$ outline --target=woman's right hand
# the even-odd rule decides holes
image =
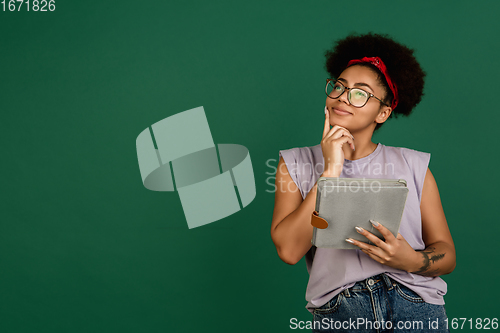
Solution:
[[[325,121],[322,141],[321,144],[324,160],[324,171],[322,176],[327,177],[339,177],[342,171],[344,160],[344,153],[342,147],[346,143],[350,144],[352,149],[355,150],[354,142],[354,138],[350,132],[346,128],[336,125],[335,125],[330,129],[329,111],[325,106]]]

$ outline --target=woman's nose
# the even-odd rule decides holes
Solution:
[[[350,104],[348,100],[348,94],[349,92],[346,88],[338,98],[340,100],[345,103],[349,105]]]

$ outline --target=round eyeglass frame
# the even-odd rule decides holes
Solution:
[[[360,108],[365,106],[370,98],[373,97],[379,101],[384,105],[390,107],[386,103],[381,100],[371,93],[359,88],[351,88],[347,87],[340,81],[333,79],[326,79],[325,94],[326,92],[327,97],[334,99],[338,99],[347,89],[348,93],[347,96],[350,104],[355,107]],[[352,104],[350,94],[351,90],[359,90],[365,93],[369,96],[366,100],[364,104],[360,106],[356,106]],[[339,83],[343,88],[343,90],[338,97],[331,97],[328,93],[328,86],[330,82]]]

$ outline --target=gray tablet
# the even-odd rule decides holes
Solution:
[[[356,232],[355,226],[359,226],[365,229],[384,240],[383,236],[375,229],[369,221],[371,219],[380,223],[397,236],[408,192],[406,181],[402,179],[338,178],[334,177],[320,177],[317,182],[317,189],[316,204],[311,223],[314,226],[312,244],[321,248],[352,249],[360,248],[344,240],[350,238],[371,244],[366,237]]]

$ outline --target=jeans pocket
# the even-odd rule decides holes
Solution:
[[[416,303],[423,303],[425,302],[420,295],[419,295],[415,292],[409,288],[399,283],[396,283],[395,288],[398,294],[405,299],[411,302]]]
[[[331,299],[324,305],[314,310],[314,314],[324,315],[333,313],[337,311],[344,297],[342,292],[341,292],[335,296]]]

